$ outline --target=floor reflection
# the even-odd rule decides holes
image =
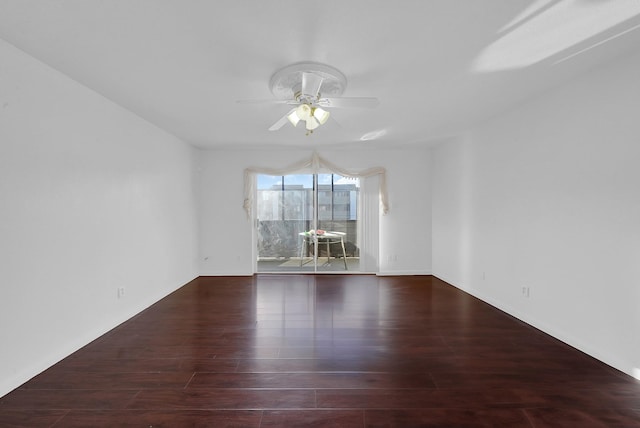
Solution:
[[[332,258],[328,260],[326,257],[320,257],[316,266],[312,257],[306,257],[302,259],[295,257],[289,258],[260,258],[257,263],[257,271],[261,273],[272,273],[289,272],[308,273],[316,271],[321,272],[348,272],[352,273],[361,271],[360,262],[360,257],[348,257],[344,260],[341,258]],[[345,267],[345,262],[346,260],[346,270]]]
[[[389,296],[379,285],[376,276],[348,277],[348,284],[340,277],[333,276],[326,278],[308,275],[282,277],[283,276],[259,276],[256,285],[256,317],[255,346],[280,346],[280,358],[359,359],[365,361],[367,356],[384,352],[388,346],[388,336],[380,327],[382,317],[388,314]]]

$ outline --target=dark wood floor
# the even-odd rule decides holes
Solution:
[[[383,277],[350,275],[260,275],[253,277],[199,278],[53,367],[0,400],[0,426],[49,427],[378,427],[640,427],[640,383],[520,322],[433,277]]]

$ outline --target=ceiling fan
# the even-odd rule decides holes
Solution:
[[[300,62],[285,67],[277,71],[271,78],[269,87],[277,99],[265,100],[239,100],[240,103],[286,104],[294,107],[270,127],[268,131],[275,131],[281,129],[288,121],[296,128],[299,122],[305,122],[306,135],[310,135],[317,128],[328,120],[330,116],[329,108],[375,108],[378,104],[378,99],[373,97],[340,97],[346,87],[347,80],[343,73],[333,67],[324,64],[312,62]]]

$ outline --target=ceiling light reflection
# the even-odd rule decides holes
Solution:
[[[546,1],[538,1],[507,25],[507,29],[513,26],[506,34],[484,49],[473,63],[473,70],[479,72],[488,72],[522,68],[532,65],[573,46],[640,14],[640,1],[636,0],[562,0],[548,7]]]
[[[376,139],[381,137],[387,134],[387,130],[385,129],[379,129],[381,130],[377,130],[369,132],[360,137],[361,142],[362,141],[367,141]]]
[[[557,0],[537,0],[525,9],[506,25],[499,30],[500,33],[504,32],[520,24],[543,9],[552,2]]]

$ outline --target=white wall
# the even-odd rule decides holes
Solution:
[[[638,376],[640,365],[640,160],[640,56],[635,56],[596,70],[476,129],[455,143],[440,146],[434,150],[433,237],[433,268],[434,274],[627,373]],[[524,296],[522,287],[529,287],[529,297]]]
[[[390,207],[389,214],[380,217],[380,274],[431,274],[431,193],[430,178],[431,157],[429,149],[409,148],[405,147],[391,150],[325,150],[317,148],[318,154],[329,161],[344,168],[357,170],[378,166],[386,167]],[[200,271],[202,275],[249,275],[253,273],[252,250],[252,224],[248,221],[243,208],[243,172],[246,167],[260,167],[283,168],[311,157],[313,150],[208,150],[200,154],[201,193],[201,216]],[[389,256],[395,256],[395,260],[389,260]]]
[[[0,396],[197,276],[197,226],[196,181],[193,175],[194,151],[187,145],[0,40],[0,288]],[[117,299],[117,287],[126,287],[125,298]]]

